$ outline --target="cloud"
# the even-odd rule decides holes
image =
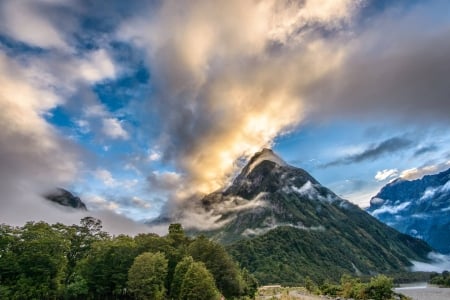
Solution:
[[[421,147],[414,152],[414,155],[415,157],[420,156],[424,154],[437,151],[439,148],[435,145],[427,145],[429,146],[425,146]]]
[[[450,24],[447,13],[448,2],[438,0],[412,5],[407,9],[394,6],[381,15],[368,19],[360,29],[355,30],[353,39],[349,40],[347,44],[348,54],[340,68],[335,69],[313,85],[309,90],[307,98],[312,102],[310,118],[328,119],[346,117],[391,120],[399,120],[405,123],[417,124],[442,122],[448,124],[450,111],[450,104],[448,97],[450,90],[447,80],[450,75],[450,64],[447,54],[450,50],[450,41],[447,37],[450,30]]]
[[[103,169],[97,169],[94,173],[95,177],[96,177],[102,181],[106,186],[112,187],[117,185],[117,181],[113,178],[112,174],[107,170]]]
[[[396,169],[385,169],[381,171],[379,171],[377,172],[374,178],[378,181],[383,181],[390,178],[396,177],[398,174],[398,170]]]
[[[110,78],[114,78],[116,74],[116,68],[114,64],[108,54],[104,49],[101,49],[91,52],[84,61],[81,61],[81,63],[78,67],[79,73],[81,77],[90,82],[96,82]]]
[[[37,101],[11,101],[1,114],[5,124],[17,130],[0,134],[4,143],[5,171],[11,164],[18,175],[10,178],[26,178],[25,182],[34,182],[24,166],[30,159],[30,174],[53,162],[48,173],[63,183],[72,181],[82,159],[44,118],[54,109],[64,107],[78,123],[77,134],[92,135],[94,139],[111,143],[134,142],[134,133],[145,146],[129,157],[143,157],[138,161],[154,165],[167,164],[176,175],[151,173],[148,180],[149,186],[171,194],[174,199],[193,199],[192,195],[214,191],[232,178],[241,161],[263,147],[273,145],[276,138],[297,128],[305,121],[361,116],[377,119],[400,118],[412,122],[427,120],[448,122],[449,109],[448,100],[448,22],[445,14],[448,4],[444,1],[431,1],[429,5],[411,6],[411,10],[377,15],[359,25],[354,23],[364,1],[357,0],[253,1],[224,1],[219,3],[203,0],[185,2],[175,1],[138,1],[125,4],[121,1],[95,2],[82,0],[61,2],[48,0],[10,1],[0,3],[0,32],[12,46],[1,44],[0,50],[8,53],[0,76],[18,85],[3,95],[15,100],[30,92]],[[142,62],[151,76],[149,82],[151,94],[148,99],[140,98],[118,112],[99,100],[94,87],[116,79],[132,68],[126,62],[130,60]],[[355,155],[346,157],[335,164],[341,164],[371,160],[407,147],[405,138],[394,138]],[[142,165],[136,174],[145,174],[149,168]],[[127,120],[123,115],[135,117],[136,123]],[[153,156],[146,149],[158,149]]]
[[[121,121],[115,118],[104,118],[102,121],[102,132],[108,137],[114,139],[128,139],[129,137],[128,132],[123,129]]]
[[[27,79],[27,74],[22,68],[0,52],[0,103],[1,107],[0,114],[0,125],[2,129],[0,133],[0,182],[2,194],[1,199],[2,203],[9,201],[20,195],[21,191],[39,194],[56,185],[66,183],[72,180],[77,173],[79,167],[78,158],[79,153],[76,147],[66,140],[58,136],[57,132],[47,123],[44,117],[44,113],[62,101],[52,92],[35,85]],[[9,211],[2,208],[1,211]]]
[[[63,35],[52,22],[52,19],[47,15],[39,11],[46,8],[44,1],[23,1],[5,0],[0,5],[0,31],[4,34],[8,35],[22,42],[35,46],[45,48],[61,48],[65,49],[68,48]]]
[[[183,182],[183,178],[179,173],[167,171],[163,172],[154,171],[148,175],[147,179],[151,190],[162,191],[172,190],[176,190]]]
[[[407,180],[412,180],[417,179],[429,174],[434,174],[447,169],[450,168],[450,161],[431,165],[422,166],[422,167],[408,169],[401,172],[399,177],[400,177]]]
[[[319,27],[328,30],[338,29],[349,23],[360,2],[347,0],[337,1],[297,1],[264,1],[228,1],[212,4],[208,1],[197,1],[186,3],[175,1],[163,1],[159,7],[146,11],[124,23],[117,34],[123,40],[134,44],[145,52],[152,79],[154,94],[146,108],[160,126],[160,136],[155,141],[163,156],[161,160],[174,163],[176,169],[184,175],[188,186],[195,186],[194,192],[208,193],[222,186],[236,170],[236,159],[248,157],[263,147],[272,145],[275,138],[292,130],[301,123],[304,113],[304,102],[298,91],[339,65],[343,54],[333,41],[327,39],[312,28]]]
[[[373,145],[359,153],[348,156],[328,163],[323,166],[326,167],[356,163],[378,159],[384,155],[391,154],[408,148],[414,143],[410,140],[402,137],[394,137]]]
[[[411,202],[405,202],[395,206],[391,206],[385,205],[373,211],[372,214],[374,216],[378,216],[378,215],[387,213],[390,214],[397,214],[398,212],[403,210],[407,208],[411,205]]]
[[[434,252],[430,252],[427,257],[432,261],[429,263],[422,262],[416,261],[412,261],[413,265],[413,267],[411,268],[413,272],[438,272],[440,273],[446,270],[450,270],[450,256]]]

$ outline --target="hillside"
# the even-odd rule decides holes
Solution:
[[[381,221],[395,228],[401,232],[423,239],[429,243],[435,249],[443,253],[450,253],[450,173],[450,169],[438,174],[424,176],[423,178],[411,181],[398,179],[384,186],[378,194],[371,199],[370,206],[367,211]]]
[[[218,221],[226,224],[218,230],[203,232],[226,245],[234,257],[263,283],[282,283],[287,284],[301,282],[307,275],[316,280],[337,279],[344,273],[359,275],[366,274],[397,272],[408,268],[411,264],[410,260],[426,260],[426,255],[431,249],[426,243],[399,232],[380,222],[358,207],[339,197],[321,184],[304,170],[288,165],[269,149],[264,149],[253,157],[234,181],[226,190],[208,195],[202,201],[205,210],[210,214],[220,216]]]

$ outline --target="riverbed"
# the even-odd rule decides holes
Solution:
[[[414,300],[450,300],[450,288],[440,288],[436,286],[432,285],[428,285],[427,283],[416,283],[414,284],[408,284],[402,285],[394,290],[399,293],[401,293],[412,298]]]

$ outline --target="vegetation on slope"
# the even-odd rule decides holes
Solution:
[[[432,284],[438,285],[442,287],[450,287],[450,273],[449,271],[445,271],[440,274],[436,273],[435,273],[430,276],[431,278],[429,282]]]
[[[112,237],[101,230],[101,221],[89,217],[81,220],[81,225],[68,226],[61,224],[50,225],[44,222],[30,222],[22,227],[13,227],[6,225],[0,225],[0,299],[204,299],[204,294],[210,299],[216,299],[222,295],[229,299],[237,299],[254,296],[257,287],[255,279],[245,270],[241,270],[235,262],[221,246],[202,237],[191,239],[185,236],[180,224],[170,224],[168,235],[163,237],[153,234],[139,234],[135,238],[123,235]]]
[[[370,223],[357,227],[352,223],[359,222],[365,222],[356,215],[351,219],[334,225],[330,224],[322,230],[307,230],[286,226],[279,227],[264,234],[251,239],[245,239],[234,243],[228,247],[230,252],[242,266],[249,270],[263,284],[270,284],[274,283],[292,285],[303,283],[307,275],[317,282],[321,282],[327,279],[338,281],[341,276],[346,273],[358,275],[377,273],[392,273],[407,269],[411,264],[409,259],[422,259],[430,248],[425,243],[397,232],[378,222],[374,226]]]

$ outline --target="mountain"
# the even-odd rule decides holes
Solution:
[[[410,181],[401,179],[398,179],[384,186],[378,194],[371,199],[370,206],[367,211],[380,220],[402,232],[425,240],[434,248],[440,252],[445,253],[450,253],[450,169],[438,174],[425,176],[420,179]]]
[[[80,198],[73,195],[73,194],[66,190],[61,188],[60,188],[55,189],[55,190],[44,195],[44,198],[50,201],[60,205],[77,209],[83,210],[87,211],[86,205],[82,202]]]
[[[228,188],[208,195],[202,199],[202,205],[208,216],[215,217],[218,229],[201,232],[223,243],[240,264],[254,274],[262,284],[274,283],[293,284],[301,282],[308,276],[316,280],[333,279],[338,280],[343,273],[358,275],[362,274],[389,273],[403,271],[412,265],[411,260],[426,261],[427,254],[432,250],[425,242],[398,232],[379,221],[355,205],[341,198],[320,183],[304,170],[289,165],[269,149],[265,149],[254,155]]]

